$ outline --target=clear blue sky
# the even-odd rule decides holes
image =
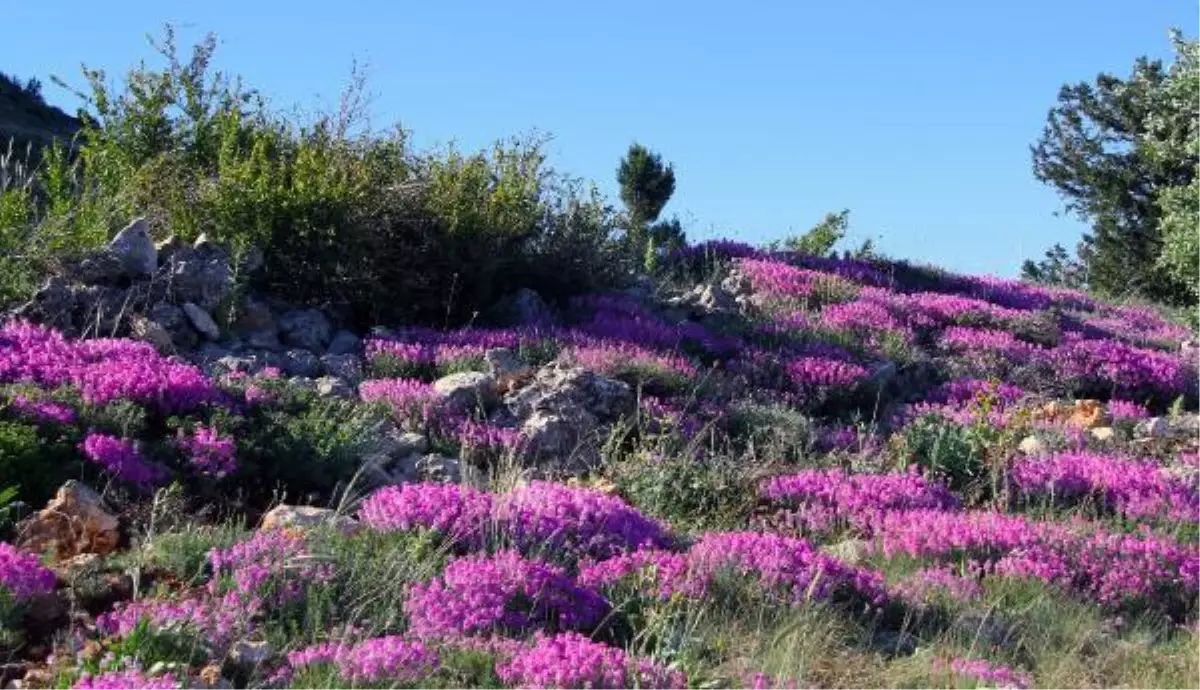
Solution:
[[[1072,246],[1084,226],[1053,213],[1061,207],[1056,195],[1032,178],[1029,150],[1062,83],[1091,79],[1101,70],[1126,75],[1137,56],[1169,57],[1168,27],[1177,26],[1194,36],[1198,20],[1195,0],[826,1],[754,2],[472,2],[156,1],[88,2],[49,14],[40,2],[2,1],[6,40],[0,44],[0,69],[24,77],[57,74],[79,84],[78,63],[105,68],[113,78],[138,59],[153,57],[143,37],[168,21],[180,27],[182,45],[211,30],[221,37],[217,66],[238,73],[281,106],[334,104],[355,58],[370,65],[373,125],[404,124],[422,146],[456,140],[464,147],[478,148],[495,139],[536,129],[554,135],[550,149],[555,167],[595,181],[615,200],[615,163],[634,139],[659,151],[677,167],[677,191],[665,214],[678,213],[694,239],[721,235],[757,242],[807,228],[827,211],[850,208],[853,235],[876,238],[885,252],[970,272],[1016,275],[1020,262],[1057,241]],[[49,101],[74,108],[72,97],[47,83]]]

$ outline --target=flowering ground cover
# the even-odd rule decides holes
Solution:
[[[1191,334],[1150,309],[1106,304],[1083,294],[886,262],[774,254],[723,240],[687,247],[666,256],[654,288],[584,296],[534,325],[440,330],[411,325],[365,339],[366,377],[339,398],[305,389],[272,370],[216,375],[134,340],[69,340],[49,328],[18,320],[0,326],[0,582],[0,647],[26,687],[725,687],[914,686],[946,687],[1195,686],[1200,576],[1196,350],[1179,347]],[[91,557],[65,557],[16,525],[69,478],[96,489],[122,526],[107,548]],[[254,527],[279,502],[331,508],[339,519]],[[458,468],[436,480],[403,474],[435,461]],[[448,392],[447,375],[457,375],[468,394]],[[687,301],[698,284],[706,299]]]

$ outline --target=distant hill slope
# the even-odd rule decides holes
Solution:
[[[14,150],[22,151],[31,144],[36,148],[46,145],[57,138],[70,138],[80,129],[81,122],[58,108],[47,104],[35,87],[31,88],[9,75],[0,71],[0,149],[7,150],[9,140],[13,141]]]

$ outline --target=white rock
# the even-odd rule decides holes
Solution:
[[[1114,430],[1110,427],[1096,427],[1091,429],[1090,430],[1091,436],[1096,440],[1102,442],[1111,441],[1114,437]]]
[[[1041,439],[1036,436],[1030,435],[1021,440],[1018,446],[1018,450],[1025,455],[1039,455],[1045,453],[1046,449],[1045,443]]]

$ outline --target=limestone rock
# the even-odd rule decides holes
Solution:
[[[150,343],[157,351],[164,354],[173,352],[175,348],[173,340],[169,332],[159,323],[143,316],[135,314],[131,318],[130,324],[131,336],[135,339]]]
[[[484,354],[484,360],[488,370],[488,374],[495,380],[497,391],[502,394],[515,391],[533,378],[535,370],[520,359],[510,348],[494,348],[487,350]]]
[[[439,394],[446,408],[455,411],[464,412],[477,408],[487,409],[496,403],[495,379],[481,372],[467,371],[448,375],[437,380],[433,385],[435,392]]]
[[[120,528],[118,518],[107,510],[100,495],[78,481],[70,480],[60,487],[55,496],[40,512],[17,524],[17,544],[20,548],[36,553],[51,552],[56,560],[65,560],[84,553],[104,555],[114,552],[120,540]]]
[[[196,304],[191,302],[186,302],[181,306],[189,321],[195,330],[211,341],[217,341],[220,337],[220,329],[210,314],[202,308]]]
[[[1090,429],[1090,433],[1093,439],[1100,442],[1110,442],[1115,436],[1114,430],[1110,427],[1095,427]]]
[[[264,302],[252,299],[247,299],[239,307],[236,312],[232,328],[233,332],[244,338],[251,347],[266,349],[279,349],[281,344],[278,338],[278,326],[271,310]]]
[[[323,353],[330,342],[332,329],[329,321],[321,311],[316,309],[289,310],[279,316],[278,323],[283,342],[287,345],[305,349],[317,353]]]
[[[325,376],[317,379],[315,383],[317,395],[324,397],[351,398],[355,396],[355,391],[347,382],[339,378],[331,376]]]
[[[299,506],[280,504],[266,513],[260,522],[259,531],[267,531],[279,529],[310,529],[328,524],[333,526],[344,533],[352,533],[358,530],[360,526],[356,521],[349,517],[342,515],[331,509],[308,506]]]
[[[158,256],[145,219],[140,217],[135,219],[115,236],[108,245],[109,249],[120,261],[127,274],[135,277],[152,275],[158,267]]]
[[[529,288],[520,288],[513,293],[504,297],[493,307],[492,312],[499,320],[516,325],[525,325],[549,322],[553,315],[549,307],[537,292]]]
[[[1032,456],[1044,454],[1047,450],[1046,445],[1038,436],[1030,435],[1021,440],[1018,446],[1018,451],[1026,455]]]

